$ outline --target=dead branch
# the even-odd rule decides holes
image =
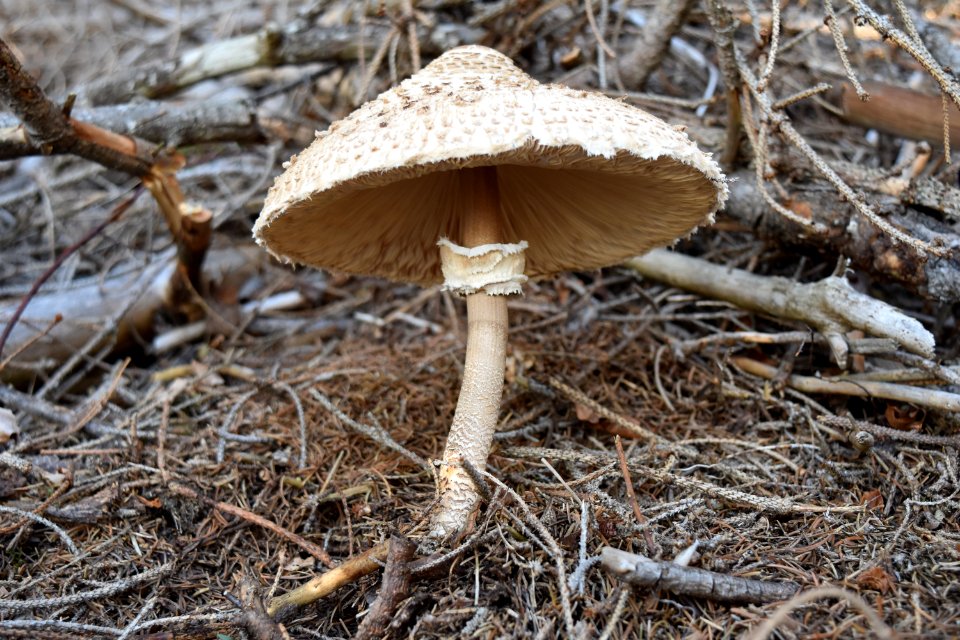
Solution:
[[[754,168],[758,191],[770,207],[812,235],[824,235],[827,229],[808,216],[803,216],[774,199],[765,189],[773,174],[769,156],[768,139],[774,134],[797,150],[835,190],[841,200],[853,206],[857,213],[895,242],[910,246],[917,254],[917,259],[932,257],[948,259],[953,257],[950,249],[939,244],[909,233],[878,214],[875,206],[860,197],[840,175],[834,170],[796,129],[782,107],[787,101],[775,99],[769,88],[766,75],[772,67],[769,60],[763,71],[758,74],[752,70],[744,55],[733,41],[732,48],[738,78],[726,80],[743,87],[740,107],[745,117],[745,130],[752,143]],[[956,94],[957,83],[948,78],[922,45],[892,27],[887,19],[880,17],[858,0],[848,1],[861,18],[892,39],[899,46],[915,57],[940,84],[943,91],[956,101],[960,100],[960,95]],[[723,0],[708,3],[708,11],[717,36],[729,34],[730,12]],[[845,48],[838,40],[838,49],[842,54]]]
[[[687,14],[693,4],[693,0],[659,0],[650,11],[641,36],[636,39],[633,50],[621,57],[618,68],[624,87],[642,89],[651,73],[659,66],[669,48],[670,40],[684,22]]]
[[[927,46],[935,58],[955,73],[960,69],[960,50],[953,44],[945,31],[939,26],[925,20],[918,20],[917,28],[920,38]]]
[[[668,447],[672,444],[666,439],[640,424],[636,421],[610,410],[578,390],[555,378],[550,378],[549,385],[572,402],[585,407],[599,416],[611,421],[626,432],[630,437],[645,440],[655,444]]]
[[[854,290],[844,278],[830,277],[815,283],[802,284],[780,277],[761,277],[742,270],[713,265],[706,261],[661,249],[630,260],[624,264],[647,277],[651,277],[675,286],[731,302],[742,308],[807,323],[822,333],[830,344],[835,359],[841,367],[846,367],[849,348],[844,334],[853,329],[859,329],[876,336],[892,339],[909,351],[928,357],[934,356],[934,338],[921,324],[890,305]]]
[[[724,602],[764,603],[788,599],[798,591],[798,585],[790,583],[759,580],[727,575],[699,568],[682,566],[673,562],[655,561],[641,555],[627,552],[608,546],[601,549],[601,565],[610,573],[634,586],[659,589],[678,595],[684,595]]]
[[[891,239],[872,225],[859,223],[859,216],[849,203],[841,202],[814,182],[794,184],[789,206],[803,215],[809,215],[828,228],[827,234],[810,236],[797,224],[771,211],[751,172],[740,171],[731,176],[730,195],[724,215],[737,220],[745,227],[787,246],[800,244],[817,246],[849,258],[854,266],[885,281],[899,282],[915,294],[948,303],[960,301],[960,257],[918,256],[915,251]],[[903,189],[899,197],[903,206],[888,214],[889,220],[915,237],[925,238],[928,243],[946,247],[960,248],[960,236],[931,218],[911,210],[909,205],[918,198],[916,194],[925,194],[923,202],[952,208],[956,190],[943,186],[931,187],[929,180],[915,179],[909,182],[912,188]],[[865,183],[854,183],[858,189],[866,189]]]
[[[360,57],[368,58],[375,53],[376,45],[384,41],[394,26],[368,23],[361,27],[351,26],[328,27],[296,24],[282,29],[267,27],[256,33],[205,45],[186,52],[174,60],[151,63],[89,85],[80,95],[95,105],[124,103],[138,97],[154,99],[169,95],[198,82],[261,66],[295,65],[314,62],[355,60]],[[461,25],[438,26],[432,30],[418,24],[415,29],[423,54],[432,55],[449,48],[478,41],[483,32]]]
[[[385,633],[397,610],[400,603],[409,596],[412,579],[410,563],[414,556],[416,545],[402,537],[394,536],[390,540],[381,587],[376,599],[368,611],[354,636],[354,640],[372,640],[385,637]]]
[[[117,150],[111,145],[105,145],[83,138],[71,124],[62,110],[47,98],[37,84],[23,69],[19,61],[4,41],[0,39],[0,101],[23,121],[30,141],[48,153],[64,153],[76,155],[138,177],[148,175],[152,167],[151,160]]]
[[[367,425],[357,422],[348,416],[341,410],[324,394],[318,388],[311,388],[310,392],[314,399],[335,416],[342,423],[357,432],[371,439],[384,448],[398,453],[422,469],[432,473],[433,467],[419,455],[413,453],[394,440],[389,432],[375,424]]]
[[[861,100],[850,86],[845,83],[841,88],[840,105],[845,119],[854,124],[868,128],[873,128],[885,133],[914,140],[924,140],[934,145],[942,146],[944,141],[944,111],[941,97],[926,94],[886,83],[874,82],[864,82],[864,87],[870,95],[869,100]],[[960,109],[954,104],[950,104],[949,117],[950,145],[960,146]]]
[[[90,350],[98,350],[109,344],[113,350],[125,349],[154,334],[156,313],[173,307],[175,291],[174,279],[179,265],[170,252],[161,256],[141,270],[121,269],[102,280],[98,278],[53,291],[43,292],[22,298],[28,301],[21,320],[11,330],[6,347],[14,351],[33,340],[0,374],[3,380],[21,380],[58,366],[97,335],[101,336]],[[247,250],[234,248],[212,251],[203,280],[203,288],[209,290],[225,283],[243,282],[265,262],[262,253],[251,247]],[[0,303],[0,321],[9,325],[22,300],[15,303]],[[34,339],[58,314],[63,320],[38,339]],[[114,318],[118,310],[123,313]]]
[[[793,374],[786,377],[786,384],[790,387],[806,393],[878,398],[910,403],[947,412],[960,412],[960,395],[946,391],[882,382],[866,381],[834,380]],[[778,372],[776,368],[745,357],[732,357],[731,362],[741,370],[768,380],[776,377]]]
[[[179,267],[173,274],[173,302],[181,313],[192,311],[192,302],[202,288],[200,269],[209,244],[213,214],[202,207],[185,202],[174,173],[184,165],[184,159],[175,153],[150,157],[144,149],[146,144],[136,139],[119,135],[96,126],[71,119],[47,98],[33,79],[26,74],[6,43],[0,40],[0,96],[24,122],[31,142],[50,152],[70,153],[93,160],[105,166],[139,177],[155,198],[178,248]]]
[[[255,108],[248,104],[228,102],[174,104],[162,102],[146,101],[137,103],[91,108],[77,108],[72,111],[74,123],[83,122],[125,136],[129,136],[171,147],[218,142],[260,143],[265,141],[265,135]],[[19,119],[7,114],[0,114],[0,160],[49,153],[26,130]]]
[[[80,239],[64,250],[44,273],[36,279],[28,292],[6,320],[3,331],[0,335],[0,353],[1,355],[9,338],[30,301],[44,284],[67,258],[101,232],[110,224],[119,219],[135,201],[140,192],[138,190],[114,208],[109,217],[83,235]],[[26,349],[17,345],[14,350],[22,354]],[[29,337],[30,343],[35,343],[34,336]],[[58,313],[51,318],[64,317]],[[49,330],[43,330],[48,336],[53,327]],[[0,54],[2,54],[2,42],[0,42]]]
[[[922,41],[901,31],[894,26],[888,16],[878,14],[862,0],[847,0],[847,4],[851,6],[856,13],[858,19],[866,22],[884,37],[913,57],[938,84],[944,95],[960,107],[960,83],[954,77],[952,73],[948,73],[933,56]]]
[[[841,417],[826,415],[816,417],[818,421],[832,427],[844,429],[854,429],[866,432],[881,439],[935,446],[951,447],[960,449],[960,435],[950,436],[940,436],[901,430],[847,417]],[[852,434],[857,433],[851,430]]]

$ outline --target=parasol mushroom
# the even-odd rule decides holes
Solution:
[[[480,46],[465,46],[446,52],[421,71],[329,127],[309,148],[291,159],[271,189],[253,232],[258,242],[278,257],[296,263],[424,285],[440,284],[467,297],[468,334],[462,387],[440,469],[440,499],[427,536],[434,540],[449,539],[465,530],[479,498],[462,461],[483,469],[492,443],[502,392],[507,330],[507,296],[519,294],[526,278],[607,266],[673,241],[709,220],[726,198],[727,188],[717,164],[679,131],[643,111],[595,93],[537,83],[499,52]]]

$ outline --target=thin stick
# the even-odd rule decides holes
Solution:
[[[385,541],[378,544],[359,555],[351,558],[330,570],[295,589],[271,600],[267,607],[267,615],[274,616],[283,608],[300,606],[313,602],[331,593],[337,589],[381,568],[382,562],[386,559],[389,549],[389,542]]]
[[[129,197],[117,205],[112,211],[110,216],[90,230],[74,243],[64,249],[54,261],[36,280],[8,321],[0,338],[0,355],[2,353],[4,346],[12,331],[32,299],[43,285],[57,270],[66,260],[84,245],[99,234],[108,226],[120,218],[132,205],[142,192],[143,188],[139,186],[134,189]],[[0,40],[0,55],[4,46]]]
[[[32,77],[24,71],[19,61],[5,42],[0,38],[0,99],[26,124],[31,139],[51,151],[75,154],[103,165],[139,177],[147,175],[153,165],[150,161],[83,138],[77,132],[61,109],[47,98]]]
[[[861,0],[847,0],[848,4],[856,11],[858,18],[864,19],[877,31],[913,57],[939,85],[942,92],[947,95],[960,107],[960,84],[933,57],[922,41],[915,40],[892,25],[888,18],[878,14]]]
[[[790,498],[753,495],[740,490],[723,487],[691,477],[675,474],[667,470],[674,460],[672,457],[666,468],[656,469],[637,463],[630,463],[630,469],[646,478],[666,484],[673,484],[679,487],[762,511],[775,514],[818,513],[850,513],[863,512],[864,507],[860,505],[824,506],[796,502]],[[504,456],[527,459],[537,459],[541,456],[553,459],[566,460],[600,466],[607,464],[614,454],[606,452],[577,452],[565,450],[530,447],[509,447],[502,452]]]
[[[621,579],[636,586],[661,589],[676,594],[705,598],[717,601],[761,603],[787,599],[798,591],[798,585],[790,583],[758,580],[727,575],[699,568],[682,566],[671,562],[655,561],[640,555],[626,552],[610,547],[604,547],[601,551],[601,563],[604,569]]]
[[[31,520],[49,528],[57,534],[71,553],[75,556],[80,555],[80,551],[67,533],[60,527],[51,521],[36,513],[6,506],[0,505],[0,513],[7,513],[19,516],[25,520]],[[0,610],[4,609],[4,601],[0,601]],[[6,608],[16,610],[13,606]]]
[[[418,466],[432,473],[432,465],[420,456],[410,451],[394,439],[388,431],[376,425],[369,425],[357,422],[348,416],[331,401],[329,397],[315,387],[308,390],[313,398],[345,425],[357,432],[367,437],[387,449],[397,452]]]
[[[523,512],[526,520],[537,532],[549,548],[550,554],[553,558],[556,567],[561,606],[563,612],[566,629],[567,637],[573,637],[574,627],[568,582],[563,557],[563,553],[556,540],[540,520],[535,516],[526,503],[518,494],[493,475],[483,470],[478,470],[482,475],[493,483],[513,499]]]
[[[0,600],[0,611],[20,611],[30,609],[50,609],[88,602],[123,592],[152,579],[166,575],[174,569],[176,562],[169,562],[159,566],[128,577],[118,579],[103,586],[89,591],[73,593],[68,595],[54,598],[42,598],[26,600]]]
[[[842,64],[847,77],[854,88],[860,100],[865,100],[869,99],[870,95],[863,87],[859,81],[847,55],[848,49],[845,39],[831,0],[823,0],[827,16],[826,15],[825,21],[830,31],[835,43],[835,47]]]
[[[322,548],[315,544],[265,518],[240,507],[226,503],[212,500],[185,486],[177,483],[170,483],[170,489],[175,493],[202,502],[222,512],[230,514],[269,530],[295,544],[326,565],[331,567],[335,565],[334,561]]]
[[[307,466],[307,444],[306,421],[305,415],[302,403],[297,393],[292,386],[285,382],[276,382],[275,385],[289,395],[295,406],[298,415],[299,433],[299,449],[298,466],[301,470]]]
[[[585,11],[589,26],[597,44],[608,57],[613,58],[617,58],[616,54],[605,41],[602,33],[596,21],[592,0],[585,0]]]
[[[895,429],[852,418],[827,415],[817,416],[817,421],[833,427],[848,429],[854,428],[867,432],[880,438],[927,445],[951,447],[960,449],[960,436],[938,436]]]
[[[793,610],[802,605],[824,598],[833,598],[846,601],[859,611],[868,621],[874,633],[880,638],[886,640],[891,640],[896,637],[895,633],[861,597],[850,591],[833,586],[823,586],[818,588],[803,592],[797,595],[780,607],[761,625],[751,633],[748,640],[765,640],[773,634],[777,627],[786,621]]]
[[[639,525],[643,526],[647,524],[647,520],[641,511],[637,500],[623,447],[620,436],[615,436],[615,444],[621,471],[624,477],[626,490],[635,517]],[[655,542],[651,531],[645,526],[643,530],[648,553],[655,555],[658,553],[659,549]]]
[[[644,427],[637,422],[619,414],[602,405],[580,391],[569,386],[558,379],[551,377],[549,381],[550,386],[558,391],[570,401],[583,406],[591,411],[630,432],[636,438],[667,445],[672,444],[668,440]]]
[[[772,17],[771,32],[770,49],[767,55],[767,60],[765,65],[759,76],[759,82],[761,87],[766,87],[772,74],[777,57],[779,47],[781,32],[781,19],[780,0],[773,0],[771,3]]]
[[[47,326],[36,334],[23,342],[10,354],[0,362],[0,372],[2,372],[15,358],[28,349],[34,344],[45,336],[63,320],[63,316],[58,312]],[[0,351],[2,351],[3,343],[4,342],[0,341]]]
[[[952,412],[960,412],[960,395],[944,391],[882,382],[868,381],[831,380],[793,374],[787,377],[786,384],[792,388],[805,393],[817,393],[889,399]],[[729,360],[740,369],[748,373],[770,380],[774,379],[778,373],[776,368],[745,357],[734,357]]]

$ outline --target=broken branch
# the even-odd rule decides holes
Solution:
[[[106,146],[80,135],[60,108],[47,98],[33,79],[23,69],[19,61],[4,41],[0,38],[0,100],[24,123],[29,140],[48,153],[69,153],[94,161],[107,167],[140,177],[147,175],[152,167],[151,162],[143,158],[118,151],[112,146]]]
[[[845,367],[849,350],[844,333],[852,329],[859,329],[872,335],[892,339],[907,350],[928,357],[934,356],[934,337],[917,321],[888,304],[854,290],[845,279],[832,276],[815,283],[803,284],[780,277],[763,277],[741,270],[715,265],[703,260],[660,249],[628,261],[624,264],[644,276],[704,295],[728,301],[742,308],[807,323],[822,333],[830,344],[835,360],[841,367]]]
[[[601,551],[601,566],[615,576],[635,586],[661,589],[679,595],[685,595],[726,602],[762,603],[787,599],[796,593],[800,587],[791,583],[759,580],[727,575],[699,568],[682,566],[673,562],[655,561],[641,555],[627,552],[610,547],[604,547]]]
[[[949,412],[960,412],[960,395],[939,390],[882,382],[863,380],[854,381],[844,380],[834,380],[793,374],[786,377],[786,383],[789,387],[805,393],[829,394],[887,399],[901,402],[905,402]],[[775,378],[778,372],[776,368],[745,357],[732,357],[731,362],[740,369],[748,373],[770,380]]]

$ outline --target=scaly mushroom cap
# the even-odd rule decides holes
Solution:
[[[639,109],[595,93],[537,83],[499,52],[480,46],[464,46],[445,53],[416,74],[319,133],[311,146],[289,161],[271,189],[253,232],[257,240],[275,255],[296,263],[426,285],[442,282],[437,241],[445,237],[460,241],[461,216],[471,208],[461,195],[459,168],[497,166],[504,242],[527,241],[526,274],[533,277],[569,270],[586,270],[606,266],[669,243],[711,219],[728,195],[723,176],[715,162],[679,131]]]

